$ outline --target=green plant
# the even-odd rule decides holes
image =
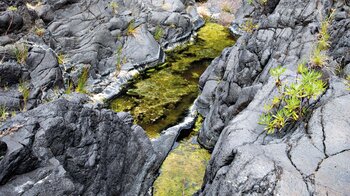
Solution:
[[[350,90],[350,75],[347,75],[346,80],[347,80],[346,85],[348,86],[348,90]]]
[[[310,58],[311,63],[311,67],[314,68],[323,68],[325,65],[328,58],[325,54],[323,54],[320,48],[316,48],[313,52],[311,56],[311,60]]]
[[[64,64],[65,62],[65,55],[62,53],[61,53],[57,55],[57,58],[58,64]]]
[[[265,129],[269,135],[276,131],[280,131],[287,126],[303,118],[308,110],[311,100],[316,98],[325,91],[326,84],[321,80],[322,74],[314,70],[309,70],[303,63],[298,66],[298,73],[297,81],[288,85],[282,83],[280,79],[280,75],[286,70],[280,67],[275,68],[270,71],[271,75],[276,78],[276,85],[278,85],[279,91],[279,95],[273,98],[271,105],[267,105],[263,108],[267,111],[260,117],[259,124],[265,125]]]
[[[118,75],[121,69],[122,65],[122,52],[123,46],[121,45],[117,48],[116,53],[117,58],[116,67],[116,75]]]
[[[247,3],[250,5],[252,5],[254,1],[255,0],[247,0]]]
[[[266,5],[268,1],[269,0],[259,0],[259,3],[263,5]]]
[[[15,50],[14,52],[18,63],[23,64],[25,64],[26,60],[28,56],[28,47],[24,44],[16,44],[15,46]]]
[[[114,2],[110,2],[109,6],[111,7],[113,14],[116,14],[117,12],[117,8],[118,10],[119,4],[118,3],[113,1]]]
[[[243,32],[244,31],[248,33],[251,33],[256,29],[260,26],[259,25],[254,23],[252,19],[250,19],[246,20],[241,26],[240,28]]]
[[[5,120],[8,114],[7,112],[7,108],[5,106],[1,105],[0,108],[0,120]]]
[[[78,80],[77,89],[76,87],[76,92],[82,93],[86,93],[85,87],[86,85],[87,80],[89,76],[89,69],[88,67],[84,67],[82,71],[82,73],[79,78]]]
[[[223,12],[232,13],[232,10],[229,4],[227,3],[226,3],[222,5],[222,10]]]
[[[287,69],[282,67],[282,66],[278,66],[276,67],[271,69],[270,71],[270,75],[276,78],[276,86],[280,87],[281,85],[281,81],[280,77],[286,70]]]
[[[160,41],[160,39],[164,36],[164,32],[163,28],[159,25],[155,28],[154,37],[156,41]]]
[[[17,11],[19,9],[15,6],[9,6],[7,9],[7,11]]]
[[[27,103],[27,102],[30,95],[30,90],[29,85],[25,82],[22,81],[19,83],[18,90],[22,95],[24,104],[23,108],[25,111]]]
[[[133,20],[135,19],[131,20],[127,28],[127,35],[131,36],[135,36],[135,35],[137,31],[136,30],[135,20]]]
[[[73,84],[69,79],[68,82],[67,88],[65,92],[65,94],[71,94],[71,93],[73,89]]]
[[[40,37],[42,37],[45,33],[45,29],[43,28],[36,28],[35,30],[35,34],[39,36]]]

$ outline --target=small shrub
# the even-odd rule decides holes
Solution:
[[[78,80],[77,89],[76,87],[76,92],[82,93],[86,93],[85,87],[89,76],[89,69],[88,67],[84,67],[82,73],[79,78]]]
[[[265,129],[268,134],[272,134],[279,130],[279,132],[288,125],[296,122],[304,117],[308,110],[311,99],[315,99],[321,94],[325,91],[326,84],[321,80],[322,74],[313,70],[307,69],[303,63],[298,66],[298,76],[297,81],[288,85],[282,83],[280,79],[281,74],[286,70],[282,67],[278,67],[274,69],[271,69],[270,74],[276,78],[276,85],[278,84],[279,91],[279,95],[273,98],[271,105],[267,105],[263,108],[267,111],[260,117],[259,124],[265,125]]]
[[[26,60],[28,56],[28,47],[24,44],[16,44],[15,46],[15,50],[14,52],[18,63],[23,64],[25,64]]]
[[[250,5],[252,5],[254,1],[255,0],[247,0],[247,3]]]
[[[252,19],[248,19],[248,21],[247,19],[243,25],[242,23],[241,30],[242,30],[248,33],[252,33],[253,31],[259,27],[259,25],[254,23]]]
[[[25,111],[27,103],[27,102],[30,95],[30,89],[28,84],[24,82],[20,82],[18,87],[18,91],[22,94],[24,104],[23,108]]]
[[[155,30],[154,37],[156,41],[160,41],[160,39],[164,36],[164,32],[163,28],[159,25],[158,25]]]

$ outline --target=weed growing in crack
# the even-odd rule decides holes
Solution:
[[[347,91],[348,90],[350,90],[350,76],[349,74],[346,78],[346,84],[348,87]]]
[[[6,119],[8,114],[7,109],[5,106],[1,105],[0,108],[0,121],[2,121]]]
[[[136,28],[137,28],[135,24],[135,20],[133,20],[135,19],[131,20],[127,28],[127,35],[130,36],[135,36],[137,31]]]
[[[240,28],[243,32],[244,31],[248,33],[251,33],[256,29],[260,26],[259,25],[255,23],[254,23],[252,19],[249,19],[245,21]]]
[[[163,28],[159,25],[155,28],[154,37],[156,41],[160,41],[160,39],[164,36],[164,32]]]
[[[67,88],[65,92],[65,94],[71,94],[71,93],[73,89],[73,81],[72,83],[69,79],[68,82]]]
[[[35,34],[40,37],[42,37],[45,33],[45,29],[43,28],[36,28],[35,30]]]
[[[28,56],[28,47],[24,44],[16,44],[15,47],[14,53],[16,57],[17,62],[21,64],[25,64],[26,60]]]
[[[65,56],[63,53],[61,53],[57,55],[57,58],[58,64],[64,64],[65,62],[66,57]]]
[[[265,129],[268,134],[272,134],[277,131],[281,132],[286,126],[294,123],[297,121],[302,119],[307,113],[312,99],[316,99],[320,95],[326,90],[326,84],[321,80],[322,74],[314,70],[311,70],[306,67],[305,64],[300,64],[298,67],[298,73],[297,80],[289,85],[285,84],[281,81],[280,76],[284,73],[286,69],[280,66],[270,70],[270,74],[276,79],[276,85],[280,94],[273,98],[271,105],[266,105],[265,108],[266,112],[260,117],[259,124],[265,125]]]
[[[76,92],[83,93],[87,93],[85,88],[87,80],[88,80],[89,74],[89,69],[88,67],[84,67],[82,73],[79,78],[78,80],[77,89],[76,87]]]
[[[117,57],[116,64],[116,70],[115,74],[117,77],[119,73],[120,73],[123,61],[122,63],[122,52],[123,46],[121,45],[117,48],[116,53],[116,59]]]
[[[112,13],[115,14],[117,13],[117,8],[118,10],[119,4],[118,3],[113,1],[114,2],[110,2],[109,5],[109,6],[112,10]]]
[[[26,110],[27,101],[28,101],[30,94],[30,90],[29,86],[25,81],[24,83],[23,81],[19,83],[18,90],[22,95],[24,104],[23,106],[23,110]]]
[[[316,48],[313,52],[311,56],[310,63],[311,61],[311,67],[314,68],[323,68],[326,64],[328,58],[327,55],[324,54],[320,49],[321,48]]]

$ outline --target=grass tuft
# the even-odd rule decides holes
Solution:
[[[88,79],[89,75],[89,69],[88,67],[84,67],[82,73],[79,78],[78,80],[78,84],[76,90],[76,92],[82,93],[86,93],[86,88],[85,90],[86,83]]]
[[[16,44],[15,46],[15,50],[14,52],[18,63],[23,64],[25,64],[26,60],[28,56],[28,47],[24,44]]]

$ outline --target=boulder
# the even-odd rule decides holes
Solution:
[[[150,141],[140,127],[133,125],[131,116],[126,113],[117,113],[107,110],[95,110],[83,105],[86,98],[72,94],[70,100],[60,99],[50,103],[41,105],[35,109],[18,115],[4,123],[0,128],[0,153],[4,155],[0,159],[0,195],[135,195],[144,195],[147,191],[153,180],[149,175],[156,171],[155,163],[157,157]]]

